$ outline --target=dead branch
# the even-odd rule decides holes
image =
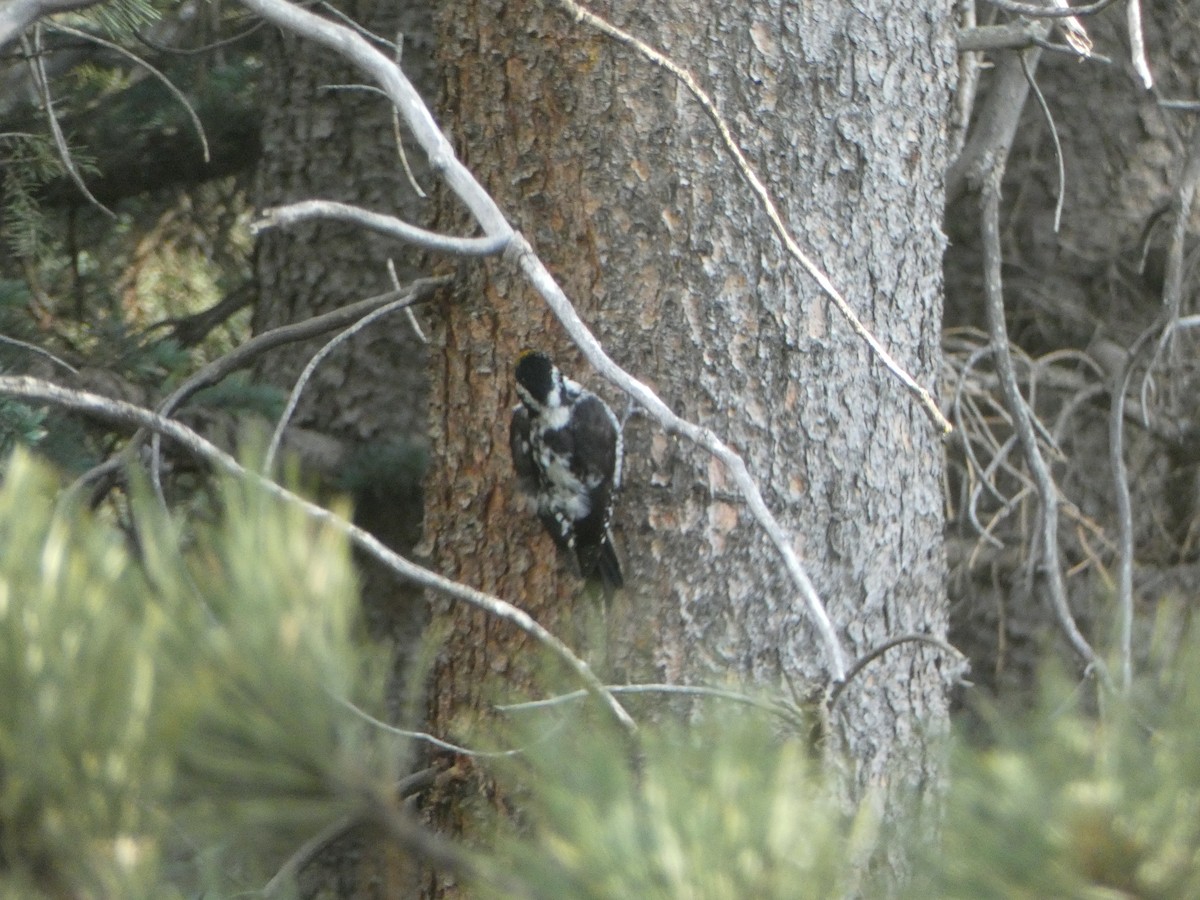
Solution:
[[[276,425],[266,451],[263,467],[265,471],[271,471],[284,433],[299,401],[301,395],[312,375],[323,360],[338,346],[385,315],[402,308],[410,310],[413,300],[411,293],[371,311],[337,334],[315,353],[297,379],[290,394],[285,408]]]
[[[433,251],[469,257],[494,255],[503,250],[510,238],[508,234],[502,234],[477,238],[464,238],[445,235],[412,225],[397,218],[377,213],[348,204],[331,201],[310,200],[265,210],[259,220],[252,224],[251,231],[255,234],[272,227],[287,226],[315,219],[327,219],[345,222]]]
[[[153,432],[173,440],[185,449],[220,470],[237,478],[253,482],[281,501],[297,506],[315,521],[328,526],[345,535],[359,549],[405,580],[475,607],[514,626],[532,637],[560,659],[628,732],[637,732],[635,722],[584,662],[564,643],[525,612],[504,600],[459,583],[417,565],[389,549],[371,534],[318,505],[245,468],[232,457],[184,425],[136,405],[86,392],[67,389],[46,381],[26,376],[0,376],[0,393],[48,403]]]
[[[1058,491],[1038,444],[1029,408],[1019,389],[1010,351],[1005,319],[1001,270],[1001,255],[999,229],[1001,184],[1004,157],[998,157],[983,186],[981,208],[981,230],[984,253],[984,275],[987,317],[995,362],[1005,403],[1009,411],[1021,449],[1034,480],[1040,503],[1041,549],[1044,559],[1043,567],[1052,607],[1063,631],[1073,648],[1107,686],[1109,679],[1106,666],[1079,630],[1069,607],[1058,546]]]
[[[402,290],[391,291],[308,319],[276,328],[258,335],[208,364],[187,379],[157,405],[156,411],[159,416],[169,417],[189,399],[201,390],[216,384],[232,373],[250,365],[261,356],[277,347],[315,337],[349,325],[381,306],[410,295],[415,303],[449,283],[451,278],[443,276],[438,278],[418,279]],[[101,485],[118,472],[146,436],[147,432],[139,431],[122,453],[102,463],[80,476],[69,490],[74,493],[92,483]],[[92,496],[93,505],[99,502],[99,496]]]
[[[1078,7],[1058,6],[1050,7],[1019,2],[1015,0],[986,0],[989,4],[1011,13],[1034,18],[1067,18],[1075,16],[1083,16],[1095,14],[1114,4],[1118,0],[1099,0],[1093,3]]]
[[[96,199],[83,179],[74,161],[67,141],[55,111],[42,50],[41,25],[35,25],[33,45],[24,36],[20,38],[30,69],[32,79],[37,91],[63,168],[83,196],[94,206],[110,218],[115,219],[116,215]]]
[[[998,64],[991,88],[971,135],[962,151],[947,171],[946,190],[947,207],[969,190],[979,190],[995,159],[1006,159],[1013,142],[1029,89],[1025,68],[1035,73],[1041,50],[1029,50],[1024,62],[1014,54],[1005,54]],[[1041,37],[1049,33],[1049,25],[1041,24]]]

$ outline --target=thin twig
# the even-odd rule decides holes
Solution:
[[[69,389],[30,376],[0,376],[0,393],[37,400],[153,431],[178,443],[187,450],[219,469],[240,479],[252,481],[276,498],[300,508],[312,519],[347,536],[356,547],[385,566],[401,578],[475,607],[511,624],[532,637],[560,659],[628,732],[636,732],[637,724],[605,688],[585,661],[576,656],[565,643],[522,610],[503,600],[452,580],[417,565],[397,554],[368,532],[324,508],[287,490],[269,479],[245,468],[232,457],[184,425],[136,405],[86,392]]]
[[[259,30],[266,24],[261,21],[256,21],[240,32],[225,38],[219,39],[197,47],[177,47],[162,44],[146,35],[140,29],[133,32],[136,39],[154,51],[165,54],[181,56],[192,56],[209,54],[216,50],[229,46],[242,40]]]
[[[120,45],[84,31],[54,22],[50,27],[55,30],[87,40],[111,50],[125,57],[148,72],[160,82],[183,106],[191,120],[201,145],[204,163],[208,164],[211,160],[210,150],[203,125],[195,109],[184,94],[165,74],[148,62]]]
[[[431,342],[423,330],[410,304],[404,308],[407,318],[416,336],[421,343],[427,345]],[[401,284],[394,261],[390,256],[387,260],[387,268],[390,280],[394,288],[398,290]]]
[[[299,402],[300,398],[312,375],[323,360],[340,345],[382,317],[401,308],[409,309],[414,299],[409,295],[393,301],[368,313],[332,338],[316,352],[308,362],[293,386],[284,409],[274,430],[266,451],[263,466],[264,471],[270,472],[273,468],[275,458],[284,433]]]
[[[395,53],[399,50],[397,44],[371,31],[337,8],[331,3],[322,0],[318,5],[340,21],[347,27],[363,37]]]
[[[850,669],[845,680],[832,686],[827,703],[828,708],[832,709],[846,688],[867,666],[890,650],[906,643],[923,643],[939,649],[948,655],[956,657],[963,667],[969,667],[968,657],[944,639],[928,634],[914,633],[896,637],[888,640],[859,658]]]
[[[845,653],[822,602],[789,539],[766,505],[743,460],[710,431],[676,416],[650,388],[616,365],[578,315],[562,289],[526,241],[510,225],[498,205],[456,155],[419,94],[395,64],[350,29],[314,15],[284,0],[242,0],[243,4],[275,24],[341,54],[369,73],[383,88],[401,112],[412,134],[428,155],[431,171],[441,176],[450,190],[460,199],[487,235],[508,241],[506,257],[517,265],[548,305],[589,362],[603,376],[634,399],[667,430],[685,436],[721,460],[729,470],[751,513],[777,549],[823,641],[832,678],[839,679],[845,674]],[[768,610],[774,611],[773,599],[767,598]]]
[[[486,751],[474,750],[439,738],[426,732],[404,729],[376,718],[347,699],[339,697],[333,697],[337,702],[371,725],[381,730],[397,736],[426,743],[443,750],[458,754],[475,758],[509,758],[520,755],[525,752],[522,748],[503,751]],[[579,694],[585,698],[589,695],[586,690],[580,690]]]
[[[606,689],[615,695],[668,694],[704,697],[727,700],[757,708],[789,720],[796,720],[800,711],[790,705],[759,698],[746,694],[729,690],[704,686],[650,683],[642,684],[606,685]],[[585,698],[587,692],[580,690],[543,699],[493,706],[497,712],[510,713],[550,708]]]
[[[1028,64],[1024,52],[1020,56],[1023,72],[1048,125],[1054,148],[1058,179],[1058,187],[1054,219],[1054,233],[1058,233],[1060,229],[1065,193],[1065,168],[1062,150],[1056,126],[1049,107]]]
[[[12,345],[42,356],[48,359],[54,363],[77,375],[80,371],[59,357],[43,348],[16,338],[0,335],[0,342]]]
[[[712,99],[691,74],[659,51],[581,6],[573,0],[557,0],[579,22],[584,22],[612,38],[636,50],[651,62],[667,70],[687,88],[713,122],[724,144],[734,160],[739,171],[757,197],[779,239],[848,322],[853,330],[869,347],[876,357],[905,387],[922,406],[930,419],[947,435],[953,430],[953,426],[941,411],[931,394],[910,375],[865,325],[825,272],[803,251],[785,223],[770,193],[745,156]]]
[[[305,320],[276,328],[255,337],[215,360],[187,379],[156,407],[156,413],[169,417],[188,399],[200,390],[218,383],[228,375],[245,367],[268,351],[280,346],[314,337],[350,324],[383,305],[408,297],[417,302],[451,282],[448,276],[416,280],[402,290],[391,291]],[[156,434],[151,439],[151,480],[161,494],[161,438]],[[130,444],[126,452],[133,453],[143,436],[140,432]],[[93,480],[90,473],[76,484]]]
[[[24,36],[21,40],[23,49],[26,54],[35,86],[46,114],[51,133],[61,162],[68,176],[88,201],[111,218],[116,219],[116,215],[96,199],[87,186],[77,168],[53,107],[53,100],[42,54],[41,33],[41,25],[34,25],[34,43],[32,47]]]
[[[418,198],[426,199],[427,195],[420,186],[411,167],[404,149],[400,115],[399,110],[393,106],[391,111],[393,130],[393,137],[401,165],[408,181]],[[401,68],[403,55],[404,39],[404,32],[398,32],[396,38],[394,60],[397,68]]]

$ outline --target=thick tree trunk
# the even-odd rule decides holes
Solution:
[[[465,158],[538,249],[617,361],[648,382],[680,413],[713,428],[742,452],[774,511],[788,527],[852,655],[906,632],[945,633],[940,446],[937,433],[778,244],[702,111],[673,79],[632,52],[578,25],[553,4],[463,0],[440,9],[438,46],[445,86],[444,116]],[[711,91],[798,235],[871,327],[919,381],[932,386],[940,364],[942,178],[954,50],[946,5],[725,3],[647,3],[617,22],[688,66]],[[794,587],[718,463],[636,416],[626,429],[627,467],[615,522],[629,587],[611,611],[607,653],[614,677],[692,682],[735,679],[778,691],[824,680],[828,662]],[[506,442],[513,358],[524,345],[544,347],[576,378],[597,385],[539,301],[498,262],[476,276],[440,324],[433,392],[435,430],[427,529],[442,571],[514,599],[553,629],[588,602],[516,496]],[[883,784],[893,801],[938,779],[939,761],[930,741],[945,730],[946,710],[940,656],[921,644],[905,644],[885,655],[845,692],[835,719],[837,743],[855,762],[854,791]],[[437,674],[433,707],[434,730],[451,733],[457,717],[475,711],[496,672],[519,685],[528,679],[524,639],[475,613],[452,609],[452,628]]]

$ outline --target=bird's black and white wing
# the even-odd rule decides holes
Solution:
[[[538,473],[532,444],[529,412],[523,404],[519,404],[512,409],[510,432],[510,449],[519,488],[526,494],[534,496],[538,493]]]

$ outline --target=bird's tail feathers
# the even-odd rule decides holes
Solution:
[[[606,534],[589,566],[584,566],[588,582],[598,582],[606,600],[611,599],[615,592],[625,587],[620,562],[610,535]]]

